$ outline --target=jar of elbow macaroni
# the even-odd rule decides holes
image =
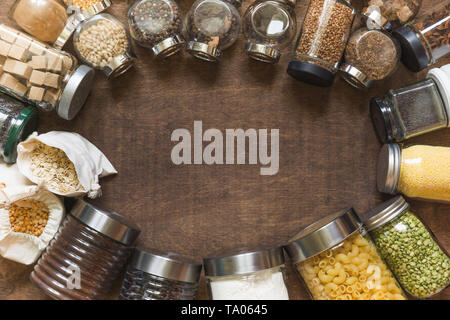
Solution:
[[[309,291],[312,298],[316,300],[406,300],[405,295],[392,274],[378,253],[376,248],[353,209],[348,209],[328,216],[307,227],[298,233],[285,248]]]

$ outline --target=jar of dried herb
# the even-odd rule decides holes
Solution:
[[[363,10],[363,14],[367,19],[367,25],[370,29],[374,28],[379,29],[391,30],[392,26],[397,27],[402,24],[406,23],[415,17],[421,6],[423,0],[366,0]]]

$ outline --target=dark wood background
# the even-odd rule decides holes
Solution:
[[[119,172],[118,176],[102,179],[103,195],[96,203],[112,208],[137,222],[143,231],[137,244],[178,253],[197,259],[228,249],[244,246],[273,245],[284,242],[303,227],[328,214],[352,205],[360,214],[389,197],[376,192],[376,161],[380,145],[376,138],[369,116],[368,102],[370,97],[384,94],[388,89],[400,87],[425,78],[426,71],[415,74],[400,66],[394,76],[365,92],[354,89],[338,78],[332,88],[317,88],[294,80],[285,73],[291,48],[286,49],[279,64],[271,66],[249,60],[243,50],[244,42],[241,36],[235,45],[224,52],[223,60],[218,64],[205,63],[183,53],[161,63],[152,60],[147,50],[136,46],[138,58],[134,69],[116,80],[108,81],[99,72],[88,102],[74,121],[67,122],[52,114],[43,114],[39,131],[65,130],[78,132],[98,146],[109,158]],[[202,120],[204,129],[217,128],[223,131],[227,128],[280,128],[280,172],[274,176],[259,176],[259,165],[229,165],[213,166],[201,165],[179,166],[172,164],[170,155],[173,144],[170,139],[172,131],[178,128],[186,128],[193,132],[193,120]],[[33,266],[25,266],[0,258],[0,299],[43,299],[47,298],[27,280]],[[424,219],[446,249],[450,250],[450,205],[411,201],[412,209]],[[414,139],[410,142],[450,146],[450,130],[443,130]],[[290,298],[307,299],[307,294],[289,266],[288,270]],[[126,23],[126,13],[131,2],[115,0],[110,12]],[[0,2],[1,22],[12,24],[6,16],[12,0]],[[299,0],[296,9],[300,26],[309,1]],[[185,14],[193,0],[178,1]],[[207,299],[204,280],[202,280],[199,298]],[[120,284],[118,279],[110,298],[116,298]],[[442,0],[424,0],[424,6],[428,7]],[[450,289],[436,297],[450,299]],[[251,3],[245,0],[240,13]],[[438,65],[450,62],[449,56]]]

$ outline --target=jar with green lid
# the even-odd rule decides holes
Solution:
[[[381,204],[369,211],[365,224],[374,241],[376,246],[406,292],[417,298],[428,298],[445,289],[450,283],[450,259],[448,255],[439,244],[432,233],[415,213],[411,212],[408,204],[402,196],[398,196]]]

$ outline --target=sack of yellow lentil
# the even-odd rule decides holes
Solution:
[[[63,218],[65,211],[62,201],[56,196],[50,192],[45,190],[41,190],[37,185],[32,186],[16,186],[0,188],[0,255],[8,259],[27,265],[34,263],[39,257],[56,233]]]
[[[7,186],[28,185],[32,185],[33,183],[22,174],[20,172],[18,169],[17,164],[7,164],[0,160],[0,186]]]
[[[17,164],[20,171],[25,176],[40,187],[56,194],[71,197],[84,196],[86,193],[89,198],[95,198],[101,196],[101,189],[98,178],[117,173],[115,168],[101,151],[86,139],[77,133],[58,131],[53,131],[41,135],[33,134],[25,141],[20,143],[17,150],[18,152]]]

